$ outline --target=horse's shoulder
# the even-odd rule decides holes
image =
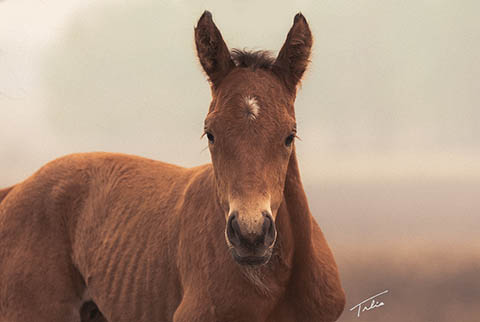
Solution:
[[[312,278],[315,279],[315,284],[319,292],[311,292],[318,297],[314,300],[324,308],[321,313],[322,317],[329,321],[335,321],[343,311],[345,304],[345,295],[342,287],[340,281],[338,269],[331,250],[319,225],[312,215],[312,244],[313,248],[312,265]]]

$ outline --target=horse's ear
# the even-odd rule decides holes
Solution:
[[[300,81],[308,65],[313,41],[311,31],[305,18],[300,12],[294,17],[294,22],[292,26],[273,66],[273,71],[284,80],[287,86],[292,92],[296,92],[296,86]]]
[[[221,81],[235,65],[231,58],[229,50],[224,41],[220,32],[212,20],[212,16],[209,11],[205,11],[199,20],[195,29],[195,40],[198,58],[211,83],[214,88],[218,87],[218,86]]]

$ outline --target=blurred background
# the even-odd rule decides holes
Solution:
[[[209,88],[195,55],[193,27],[204,10],[209,9],[230,48],[279,50],[297,12],[301,11],[308,19],[315,38],[312,62],[296,102],[299,137],[297,147],[304,183],[312,210],[327,237],[337,259],[347,296],[347,308],[339,321],[480,321],[480,53],[480,1],[390,1],[380,0],[358,1],[181,1],[50,0],[46,1],[0,0],[0,186],[5,187],[25,179],[45,163],[64,154],[87,151],[108,151],[135,154],[189,167],[210,161],[206,142],[200,138],[210,98]],[[350,308],[385,289],[390,292],[379,297],[385,305],[357,316]]]

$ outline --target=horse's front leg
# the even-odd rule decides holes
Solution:
[[[174,314],[173,322],[264,322],[265,318],[260,315],[256,307],[245,308],[235,304],[235,302],[242,302],[231,298],[218,299],[215,301],[211,296],[197,292],[188,292],[187,290],[180,304]]]
[[[174,313],[173,322],[184,322],[211,321],[213,322],[218,321],[215,316],[214,306],[209,302],[209,298],[207,297],[202,298],[201,296],[197,296],[191,292],[187,292],[184,296],[180,304]]]

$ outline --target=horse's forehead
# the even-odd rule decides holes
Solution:
[[[280,117],[284,112],[282,108],[288,103],[280,89],[282,88],[277,88],[273,85],[260,79],[251,80],[247,83],[239,83],[226,89],[217,99],[216,106],[219,112],[242,112],[246,112],[251,119],[257,119],[261,113],[265,116],[269,115],[272,117]]]
[[[263,100],[275,100],[280,98],[286,94],[285,90],[282,86],[280,81],[273,73],[263,70],[252,70],[248,68],[239,68],[228,75],[221,87],[221,91],[224,96],[228,97],[232,95],[245,95],[254,96]]]
[[[217,102],[216,111],[216,118],[222,122],[226,122],[225,125],[231,125],[235,123],[239,125],[246,125],[251,126],[255,125],[270,128],[274,125],[279,125],[284,123],[289,117],[286,112],[286,107],[282,103],[275,100],[256,91],[241,91],[232,95],[227,98],[221,99]]]
[[[245,68],[241,68],[232,72],[225,80],[216,93],[208,115],[217,120],[220,126],[233,127],[244,127],[255,128],[262,127],[271,131],[288,123],[292,119],[292,115],[287,112],[289,104],[289,97],[279,80],[270,72],[262,70],[252,70]]]

